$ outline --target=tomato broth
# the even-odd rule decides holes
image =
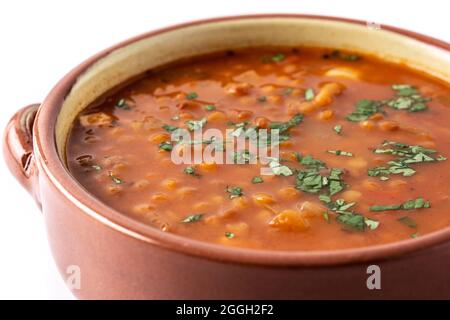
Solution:
[[[450,90],[447,84],[399,64],[394,64],[369,56],[329,49],[300,47],[296,48],[257,48],[225,52],[191,59],[149,71],[145,75],[98,100],[78,115],[68,139],[67,159],[70,172],[88,191],[113,208],[144,223],[164,231],[195,239],[229,246],[278,250],[329,250],[377,245],[403,240],[411,241],[428,233],[450,226],[450,162],[446,158],[450,153]],[[261,130],[279,130],[279,158],[268,158],[268,164],[245,162],[253,155],[246,149],[236,150],[236,157],[244,157],[244,164],[224,164],[210,162],[175,164],[170,155],[178,142],[170,139],[176,129],[205,130],[212,128],[238,136],[250,131],[260,135]],[[198,142],[202,149],[212,144],[211,140]],[[261,174],[261,167],[270,167],[270,174]]]

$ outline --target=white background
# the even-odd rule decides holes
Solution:
[[[324,0],[217,0],[197,1],[169,0],[85,1],[14,0],[0,2],[0,125],[1,131],[15,110],[29,103],[42,101],[48,91],[65,73],[89,56],[119,41],[143,32],[181,22],[210,17],[251,13],[305,13],[340,16],[393,25],[426,34],[450,42],[450,21],[447,1],[440,0],[411,1],[374,0],[370,1]],[[49,251],[42,216],[32,200],[7,171],[3,159],[0,159],[0,299],[73,299],[56,270]]]

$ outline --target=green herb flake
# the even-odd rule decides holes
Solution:
[[[262,182],[264,182],[263,178],[259,176],[254,176],[256,177],[253,177],[251,182],[254,184],[264,183]]]
[[[257,96],[257,101],[261,103],[263,103],[267,101],[267,97],[265,96],[259,96],[258,98]]]
[[[343,127],[342,125],[337,125],[333,127],[333,130],[339,135],[343,134],[342,133]]]
[[[194,176],[200,176],[196,171],[194,167],[193,166],[189,166],[187,167],[182,171],[186,174]]]
[[[311,88],[307,88],[304,94],[304,96],[306,101],[312,101],[314,99],[315,95],[314,90]]]
[[[445,157],[440,156],[434,157],[437,151],[436,150],[428,149],[418,145],[408,145],[403,143],[392,141],[385,141],[380,147],[374,150],[374,153],[392,155],[396,156],[396,158],[388,162],[386,166],[375,167],[368,170],[368,175],[373,177],[380,176],[386,177],[391,174],[400,174],[406,177],[414,175],[417,172],[410,166],[419,163],[444,161]]]
[[[233,239],[235,236],[235,234],[231,232],[225,232],[225,237],[229,239]]]
[[[325,163],[319,160],[315,159],[311,156],[309,155],[302,157],[301,156],[301,155],[297,153],[296,156],[299,163],[308,168],[312,168],[319,169],[326,168],[326,167]]]
[[[285,122],[272,122],[269,126],[270,129],[278,129],[280,134],[287,132],[290,129],[295,126],[299,125],[303,120],[303,115],[301,114],[296,114],[289,120]]]
[[[329,214],[327,211],[324,211],[322,215],[324,219],[327,223],[330,223],[330,219]]]
[[[292,88],[286,88],[284,89],[282,94],[285,96],[287,96],[291,95],[294,89]]]
[[[172,151],[173,147],[170,141],[164,141],[159,144],[159,149],[167,151]]]
[[[281,53],[280,53],[273,55],[271,58],[272,61],[276,62],[280,62],[284,60],[285,59],[285,55]]]
[[[115,184],[119,185],[124,183],[124,181],[115,175],[110,171],[109,173],[108,171],[108,174],[111,179]]]
[[[328,153],[334,154],[338,156],[354,157],[352,156],[354,155],[350,152],[339,150],[327,150]]]
[[[354,54],[344,53],[339,50],[334,50],[330,53],[325,53],[323,56],[323,58],[328,59],[332,58],[333,59],[337,59],[352,62],[362,59],[362,57],[358,55]]]
[[[365,218],[365,222],[364,220],[366,226],[371,230],[373,230],[377,229],[380,223],[379,221],[367,218]]]
[[[202,213],[198,214],[194,214],[186,216],[183,220],[180,221],[183,223],[191,223],[200,221],[203,218],[204,214],[200,214]]]
[[[226,190],[230,195],[230,199],[231,199],[243,196],[242,188],[238,187],[227,187]]]
[[[130,106],[126,103],[125,99],[121,99],[116,103],[115,107],[119,109],[128,110],[130,109]]]
[[[359,100],[356,104],[356,111],[352,112],[351,114],[347,115],[346,119],[349,121],[355,122],[359,122],[367,120],[369,117],[377,113],[381,112],[380,108],[382,103],[378,101],[373,100],[363,99],[364,100]]]
[[[359,231],[364,231],[365,227],[366,227],[365,220],[364,216],[363,216],[359,214],[341,214],[336,217],[336,220],[347,228],[352,229]]]
[[[166,124],[162,126],[163,129],[170,133],[175,131],[175,130],[179,129],[178,127]]]
[[[216,107],[213,105],[206,105],[205,107],[204,105],[204,110],[208,111],[212,111],[216,110]]]
[[[200,119],[202,120],[190,120],[186,122],[187,126],[190,131],[194,131],[202,129],[207,122],[207,119],[205,118]]]
[[[198,94],[195,92],[190,92],[186,95],[186,99],[189,100],[193,100],[198,98]]]
[[[370,211],[376,212],[394,210],[413,210],[417,209],[430,208],[431,206],[430,202],[425,200],[422,198],[419,198],[415,199],[409,200],[401,204],[395,205],[378,205],[372,206],[370,207]]]
[[[417,223],[411,218],[407,216],[406,216],[399,218],[396,220],[410,228],[417,228]]]
[[[280,164],[279,160],[276,160],[274,159],[269,162],[269,166],[274,174],[277,175],[289,176],[293,175],[293,171],[288,167]]]

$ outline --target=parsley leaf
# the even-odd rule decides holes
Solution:
[[[187,100],[193,100],[197,98],[198,98],[198,94],[195,92],[191,92],[187,94],[186,97]]]
[[[189,130],[192,131],[194,131],[202,129],[207,122],[207,120],[206,118],[202,118],[202,119],[197,121],[195,120],[190,120],[186,122],[187,125]]]
[[[307,88],[304,94],[304,96],[306,101],[312,101],[314,99],[315,95],[314,90],[311,88]]]
[[[243,193],[241,188],[239,187],[227,187],[226,190],[226,192],[230,193],[230,199],[231,199],[243,196]]]
[[[181,222],[184,223],[188,223],[197,222],[201,220],[203,218],[204,214],[191,214],[193,215],[189,215],[182,220]]]
[[[252,178],[252,183],[255,184],[263,183],[264,182],[263,178],[259,176],[256,176]]]

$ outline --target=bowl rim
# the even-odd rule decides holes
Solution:
[[[121,42],[89,58],[73,69],[60,80],[45,98],[37,113],[34,128],[33,138],[35,159],[37,160],[39,174],[45,174],[61,194],[82,211],[94,219],[126,235],[153,245],[180,253],[201,258],[230,263],[285,267],[302,266],[328,266],[361,263],[398,257],[442,244],[450,239],[450,227],[438,230],[415,239],[403,240],[386,244],[366,247],[331,250],[297,251],[283,251],[228,247],[221,245],[193,239],[171,233],[167,233],[129,217],[110,207],[87,191],[69,172],[63,164],[58,154],[55,139],[55,125],[62,103],[77,80],[93,63],[117,49],[142,39],[154,36],[162,33],[196,25],[244,19],[281,18],[315,19],[349,23],[359,25],[367,25],[366,21],[337,17],[302,14],[279,14],[261,14],[229,16],[198,20],[171,26],[144,33]],[[391,26],[381,25],[382,29],[403,35],[450,52],[450,44],[440,40],[411,31]]]

